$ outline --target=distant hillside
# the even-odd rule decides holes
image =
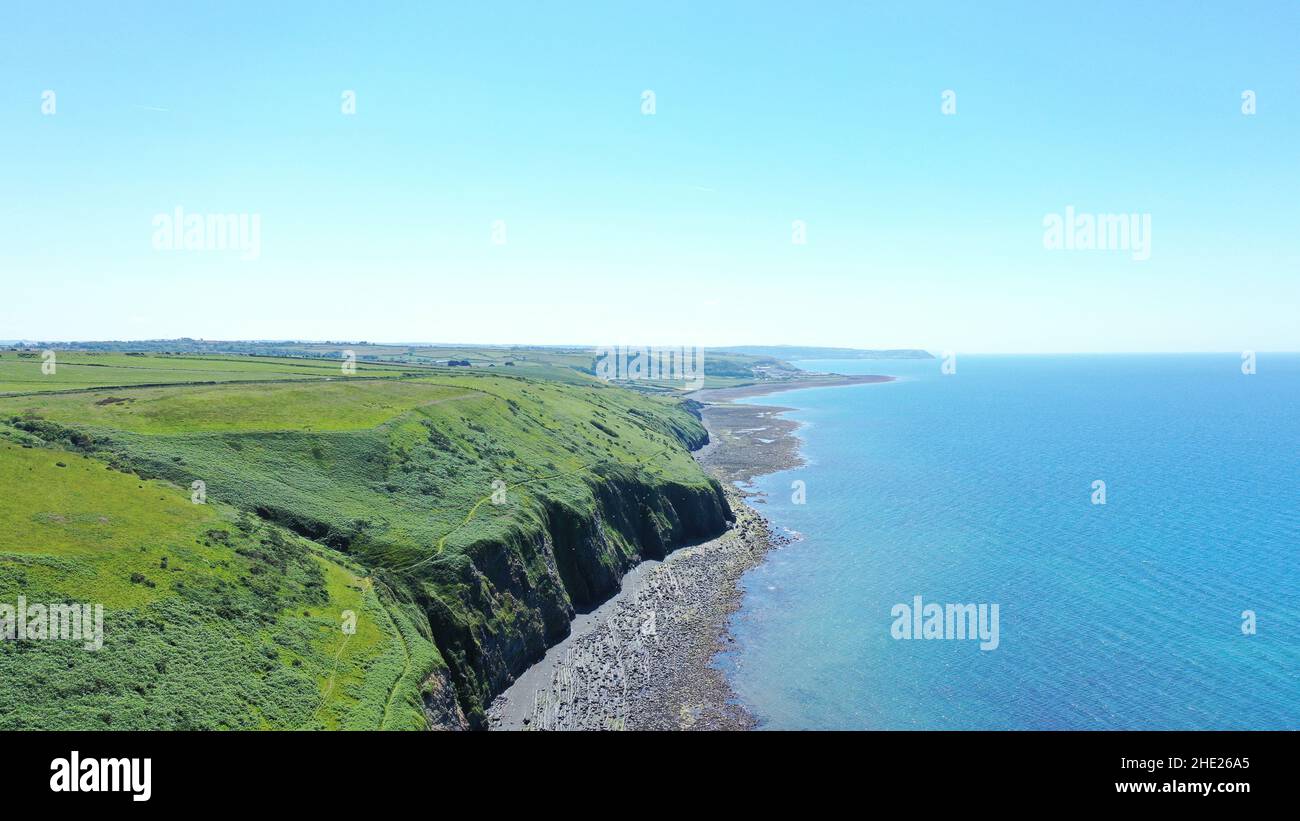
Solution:
[[[755,356],[777,357],[784,360],[807,359],[934,359],[933,355],[921,349],[898,349],[878,350],[826,347],[811,347],[777,345],[773,346],[733,346],[711,350]]]
[[[516,375],[587,385],[596,380],[596,364],[604,347],[507,345],[440,345],[344,341],[324,342],[236,340],[201,340],[182,338],[167,340],[125,341],[50,341],[22,343],[0,351],[0,392],[24,390],[22,384],[6,384],[6,371],[22,364],[13,358],[33,358],[47,349],[57,351],[61,364],[67,360],[64,352],[100,356],[99,364],[114,363],[130,365],[113,357],[122,354],[137,357],[146,354],[175,357],[210,356],[274,359],[277,365],[298,372],[315,367],[301,360],[325,360],[332,363],[349,356],[362,363],[395,367],[438,367],[507,368]],[[707,387],[726,387],[796,375],[798,369],[776,358],[710,350],[706,353],[703,369]],[[639,390],[670,391],[682,387],[669,380],[640,380],[633,386]],[[144,370],[135,368],[116,377],[123,381],[99,384],[132,384]],[[47,386],[50,381],[19,367],[25,381]],[[177,381],[166,374],[161,375],[165,382]],[[82,366],[97,361],[81,359]],[[175,372],[179,366],[164,370]]]

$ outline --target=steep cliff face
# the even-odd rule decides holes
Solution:
[[[450,677],[445,670],[439,668],[429,675],[422,685],[421,694],[424,715],[429,729],[443,731],[468,729],[469,725],[459,705],[455,689]]]
[[[536,530],[505,541],[477,544],[464,554],[436,564],[414,586],[428,616],[436,644],[447,662],[467,726],[482,727],[486,705],[519,674],[567,634],[575,612],[591,609],[618,591],[622,574],[643,559],[662,558],[673,549],[720,535],[726,528],[732,513],[718,484],[689,485],[677,483],[650,484],[630,471],[609,470],[589,481],[590,507],[582,507],[551,501],[545,505]]]

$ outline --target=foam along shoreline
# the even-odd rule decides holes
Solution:
[[[628,730],[753,729],[756,720],[741,706],[714,658],[733,643],[727,625],[743,599],[740,578],[769,552],[795,540],[796,536],[777,532],[749,501],[762,501],[740,487],[758,476],[803,465],[795,432],[800,424],[779,416],[791,408],[733,403],[729,400],[805,388],[842,386],[893,381],[889,376],[847,376],[698,391],[691,397],[707,403],[701,413],[711,441],[694,455],[723,485],[735,517],[733,525],[719,538],[676,550],[661,561],[645,561],[624,575],[620,591],[594,610],[573,620],[570,635],[547,651],[544,658],[527,669],[488,707],[488,728],[495,730]]]

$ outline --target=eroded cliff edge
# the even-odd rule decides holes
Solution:
[[[548,499],[533,529],[517,528],[508,539],[478,541],[456,556],[432,564],[426,572],[398,584],[427,614],[433,638],[447,666],[445,681],[425,682],[425,711],[433,727],[483,727],[487,705],[521,672],[567,635],[575,612],[589,610],[617,593],[623,574],[645,559],[661,558],[676,548],[713,538],[725,531],[733,516],[722,489],[714,479],[700,485],[649,482],[643,473],[625,468],[601,467],[585,482],[589,505]],[[444,692],[448,684],[456,694],[454,707]]]

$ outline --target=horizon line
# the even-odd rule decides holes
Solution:
[[[317,345],[351,345],[379,347],[466,348],[521,348],[598,349],[612,347],[675,347],[666,345],[606,345],[567,343],[491,342],[435,342],[266,338],[151,337],[127,339],[0,339],[0,345],[11,346],[102,344],[160,343],[186,341],[205,343],[284,344]],[[1245,352],[1276,354],[1300,354],[1300,349],[1259,350],[1255,349],[1225,350],[1128,350],[1116,351],[1094,350],[1012,351],[990,351],[942,349],[939,356],[927,347],[901,346],[861,348],[853,346],[787,343],[747,343],[735,345],[712,345],[698,346],[710,351],[729,352],[742,348],[805,348],[865,352],[894,351],[920,351],[940,359],[943,353],[983,356],[1162,355],[1239,355]]]

